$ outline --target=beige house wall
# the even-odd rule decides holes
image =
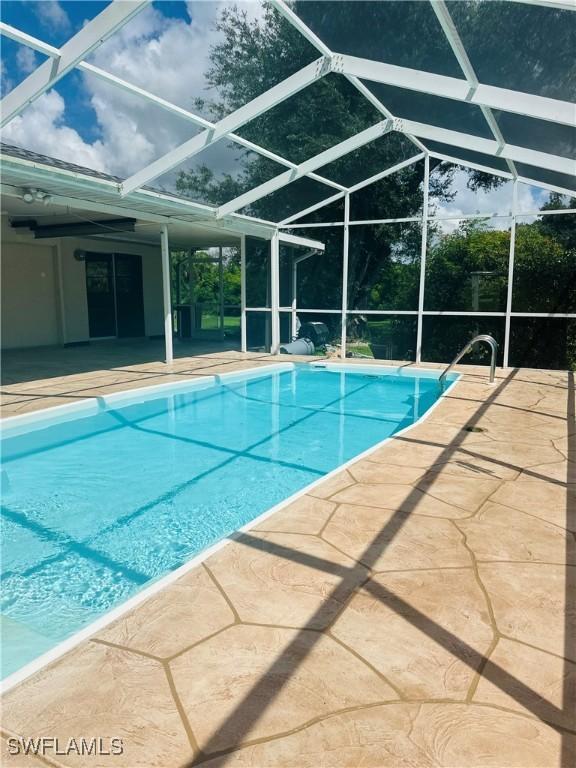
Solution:
[[[116,252],[138,254],[142,259],[145,336],[163,335],[162,278],[160,248],[130,243],[74,238],[58,238],[46,240],[35,240],[29,235],[20,235],[3,222],[2,231],[1,278],[2,329],[1,340],[3,349],[76,343],[89,341],[88,311],[86,289],[85,263],[74,256],[76,250],[109,253]]]
[[[55,250],[52,246],[24,245],[10,243],[2,247],[1,272],[1,338],[2,348],[27,347],[59,344],[61,338],[57,298],[57,279],[55,257]]]

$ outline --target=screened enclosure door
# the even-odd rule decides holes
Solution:
[[[141,256],[131,254],[114,254],[88,253],[85,260],[86,268],[86,280],[89,326],[89,334],[91,338],[135,337],[145,335]]]
[[[143,291],[142,278],[142,263],[140,255],[128,254],[114,254],[115,276],[115,285],[117,313],[117,337],[134,337],[143,336],[145,332],[144,321]]]
[[[104,338],[116,336],[115,300],[114,291],[113,258],[112,254],[98,254],[92,253],[86,255],[85,263],[86,271],[86,281],[89,323],[89,334],[91,338]]]

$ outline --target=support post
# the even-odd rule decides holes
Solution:
[[[429,185],[430,155],[426,154],[425,159],[423,201],[422,229],[421,246],[421,253],[420,276],[417,329],[416,352],[416,362],[418,365],[421,361],[422,345],[423,317],[425,290],[426,262],[429,197]]]
[[[163,295],[164,319],[165,347],[165,362],[170,365],[173,360],[172,316],[170,281],[170,257],[167,225],[162,225],[161,232],[162,273]]]
[[[514,180],[513,184],[512,205],[512,219],[510,237],[510,244],[508,274],[507,297],[503,361],[503,368],[509,367],[509,358],[510,336],[511,319],[513,292],[513,280],[514,268],[515,246],[516,224],[517,197],[518,193],[518,181]]]
[[[280,338],[279,305],[279,251],[280,243],[278,230],[276,230],[271,240],[271,347],[270,352],[274,355],[279,354]]]
[[[291,321],[291,341],[295,339],[297,335],[297,298],[298,276],[297,278],[298,263],[293,254],[291,274],[292,280]]]
[[[341,345],[340,358],[346,359],[347,327],[347,312],[348,290],[348,274],[349,252],[349,232],[350,210],[350,194],[346,192],[344,200],[344,222],[343,245],[343,261],[342,284],[342,301],[341,324]]]
[[[244,354],[247,350],[247,338],[246,315],[246,236],[242,234],[241,238],[240,249],[241,271],[241,350]]]
[[[223,247],[219,245],[219,301],[220,337],[223,342],[225,337],[224,318],[224,294],[223,279],[224,275],[223,270]]]
[[[55,254],[56,258],[56,267],[58,283],[57,291],[58,295],[59,311],[60,339],[62,346],[65,346],[68,341],[64,288],[63,265],[61,240],[57,240],[56,250]]]

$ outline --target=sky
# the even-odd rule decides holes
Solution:
[[[49,155],[124,177],[128,176],[199,131],[194,124],[78,70],[74,70],[11,122],[3,132],[3,140]],[[207,68],[210,48],[220,37],[214,26],[218,14],[227,3],[219,0],[179,2],[165,0],[152,4],[137,15],[94,52],[88,61],[180,106],[208,116],[192,106],[197,97],[211,97],[204,75]],[[60,46],[109,3],[105,2],[42,0],[2,0],[2,20],[52,45]],[[4,93],[23,80],[46,57],[2,37],[2,84]],[[222,144],[219,152],[211,151],[209,159],[218,170],[233,171],[236,161]],[[260,2],[243,2],[249,16],[256,19],[261,13]]]
[[[2,140],[37,152],[126,178],[198,132],[194,124],[79,70],[73,70],[5,127]],[[191,0],[178,2],[164,0],[152,4],[137,15],[93,53],[88,61],[126,80],[191,111],[203,114],[194,104],[196,98],[211,98],[205,78],[211,46],[220,39],[214,23],[224,7],[236,4],[245,8],[251,20],[261,20],[262,8],[259,0],[232,3],[221,0]],[[3,21],[54,46],[61,46],[88,21],[104,9],[108,3],[82,0],[2,0],[1,13]],[[451,204],[437,206],[439,214],[457,215],[508,210],[511,194],[508,185],[488,194],[471,192],[466,185],[466,171],[460,171],[454,178],[455,199]],[[28,76],[46,57],[2,36],[2,92],[6,93]],[[204,162],[217,172],[239,173],[238,155],[224,140],[196,158],[194,165]],[[520,210],[536,210],[549,195],[524,184],[520,196]],[[172,187],[178,168],[168,176],[155,181],[154,185]]]

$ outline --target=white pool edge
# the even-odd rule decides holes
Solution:
[[[105,395],[89,395],[76,402],[53,406],[22,414],[0,418],[0,432],[3,437],[10,437],[26,431],[26,427],[50,426],[54,421],[60,422],[63,415],[72,418],[95,415],[116,405],[136,404],[155,395],[173,394],[209,388],[225,380],[257,378],[275,372],[294,369],[296,364],[288,362],[267,365],[219,374],[212,374],[204,376],[200,374],[193,374],[182,380],[124,390]]]
[[[280,502],[235,531],[206,549],[176,569],[168,573],[99,618],[10,675],[0,681],[0,695],[4,694],[64,655],[89,638],[174,582],[240,536],[350,466],[372,454],[390,441],[406,433],[425,420],[437,407],[454,384],[461,378],[461,374],[454,373],[455,378],[451,380],[432,406],[412,424],[402,429],[332,470]],[[131,390],[135,395],[157,391],[161,393],[171,386],[174,390],[204,388],[219,383],[220,379],[229,380],[233,377],[242,378],[254,378],[253,374],[257,372],[261,374],[292,370],[297,366],[293,363],[279,363],[273,365],[247,369],[181,382],[173,382]],[[8,421],[27,426],[35,420],[25,419],[35,414],[37,421],[45,421],[40,417],[49,411],[53,418],[59,416],[68,407],[70,413],[79,411],[79,403],[70,403],[4,419],[2,423]],[[376,371],[386,366],[372,365],[347,365],[343,363],[303,363],[315,367],[337,369],[352,372],[366,367]],[[128,390],[97,398],[105,401],[107,406],[122,401],[126,404],[131,398],[127,397]],[[410,372],[414,375],[431,372],[430,370],[411,367]],[[398,371],[393,365],[386,370]],[[209,385],[204,384],[207,379],[213,380]],[[101,409],[97,406],[95,412]],[[47,425],[50,420],[46,418]]]

